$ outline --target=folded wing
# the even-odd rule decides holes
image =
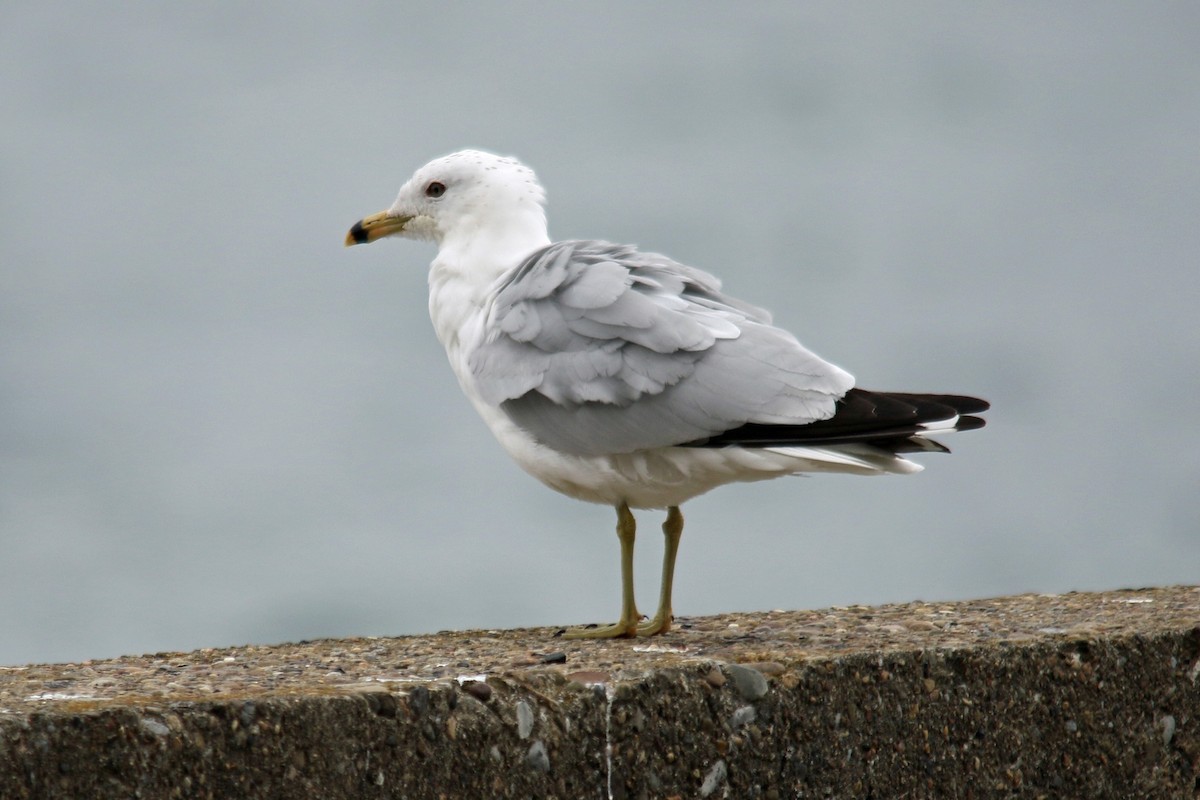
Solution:
[[[716,440],[720,435],[749,426],[805,426],[835,416],[837,401],[854,385],[852,376],[805,349],[792,335],[771,325],[768,312],[722,294],[717,278],[658,255],[600,241],[567,241],[542,249],[500,280],[482,337],[469,356],[472,375],[484,400],[498,406],[540,443],[569,454],[600,455]]]

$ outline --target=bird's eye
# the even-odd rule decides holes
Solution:
[[[425,193],[428,197],[435,198],[441,197],[444,193],[446,189],[445,184],[435,181],[429,184],[426,188]]]

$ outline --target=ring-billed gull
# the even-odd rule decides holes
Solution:
[[[574,639],[660,634],[670,628],[673,568],[683,526],[679,505],[722,484],[814,472],[869,474],[917,472],[922,468],[902,454],[947,449],[927,436],[982,427],[987,401],[958,395],[869,392],[855,387],[854,377],[804,348],[790,333],[772,325],[769,312],[726,295],[710,274],[634,247],[593,240],[550,242],[542,188],[532,170],[514,159],[468,149],[429,162],[404,184],[391,208],[356,222],[346,237],[347,246],[394,235],[437,242],[438,251],[429,271],[429,313],[463,391],[516,464],[551,488],[577,499],[614,506],[621,549],[622,609],[618,623],[567,632]],[[642,623],[632,592],[635,521],[630,508],[667,508],[660,602],[654,618]]]

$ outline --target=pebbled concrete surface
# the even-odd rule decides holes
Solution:
[[[335,640],[172,653],[73,664],[0,667],[0,798],[74,798],[591,798],[1200,797],[1200,588],[1175,587],[1114,592],[1019,596],[989,600],[680,618],[678,630],[658,639],[596,643],[561,640],[553,629],[447,632],[430,636]]]

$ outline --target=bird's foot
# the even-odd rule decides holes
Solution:
[[[640,627],[636,619],[628,622],[623,621],[609,625],[574,628],[568,629],[561,633],[561,637],[565,639],[598,639],[631,638],[640,634]]]
[[[641,637],[645,637],[664,634],[670,630],[673,617],[670,613],[664,614],[660,612],[651,619],[641,623],[637,627],[637,636]]]
[[[629,621],[623,621],[609,625],[601,626],[593,626],[567,629],[558,635],[565,639],[603,639],[645,637],[663,634],[670,630],[672,619],[671,615],[656,614],[654,618],[639,623],[636,619]]]

